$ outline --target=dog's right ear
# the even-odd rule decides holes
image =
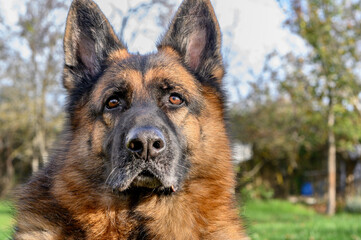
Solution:
[[[212,6],[210,0],[183,0],[171,23],[169,28],[164,37],[158,45],[158,50],[161,51],[169,47],[178,53],[186,66],[205,81],[213,82],[220,84],[224,74],[224,70],[221,52],[221,34],[219,24]]]
[[[109,22],[96,4],[90,0],[74,0],[72,3],[68,14],[64,39],[64,46],[65,60],[63,84],[68,91],[70,91],[80,83],[92,83],[101,72],[103,63],[113,51],[124,49],[124,54],[128,53],[127,52],[124,46],[115,34]]]

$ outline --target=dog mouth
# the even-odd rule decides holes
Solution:
[[[147,170],[143,170],[139,175],[135,177],[130,186],[133,187],[140,187],[153,189],[162,186],[162,184],[161,182],[154,174]]]

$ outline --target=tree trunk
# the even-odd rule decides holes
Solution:
[[[48,84],[49,66],[46,70],[45,76],[42,77],[42,79],[39,79],[38,68],[38,63],[36,57],[39,56],[34,42],[30,42],[30,46],[32,54],[31,56],[32,58],[33,70],[32,74],[33,88],[34,93],[35,91],[34,112],[34,138],[32,142],[33,157],[32,162],[32,171],[34,172],[38,171],[42,164],[43,164],[47,161],[46,138],[45,120],[46,108],[46,96]]]
[[[13,159],[10,155],[6,160],[6,164],[5,166],[6,170],[4,175],[1,177],[0,184],[0,196],[3,197],[7,195],[10,192],[14,185],[14,169],[12,161]]]
[[[31,164],[32,166],[32,173],[34,173],[38,171],[39,169],[40,161],[38,156],[33,156]]]
[[[352,196],[356,194],[356,188],[354,178],[354,171],[358,162],[359,161],[348,161],[346,164],[346,186],[345,197],[350,196]]]
[[[331,98],[330,99],[329,107],[328,120],[328,203],[327,214],[331,216],[335,214],[336,204],[336,149],[335,136],[333,128],[335,123],[335,117],[333,107],[333,102]]]
[[[4,182],[4,188],[2,194],[4,196],[6,196],[10,191],[13,188],[14,184],[14,172],[13,159],[11,156],[7,158],[6,163],[6,172]]]

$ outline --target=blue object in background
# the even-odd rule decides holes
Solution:
[[[306,182],[302,184],[301,191],[301,195],[305,196],[309,196],[313,195],[314,190],[311,182]]]

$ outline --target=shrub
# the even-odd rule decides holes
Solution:
[[[268,200],[273,198],[274,194],[274,190],[270,187],[264,186],[266,185],[253,186],[249,185],[241,190],[241,196],[244,202],[245,201],[255,199],[259,199]]]
[[[361,196],[354,196],[356,197],[351,197],[346,200],[346,203],[345,210],[351,213],[361,213]]]

